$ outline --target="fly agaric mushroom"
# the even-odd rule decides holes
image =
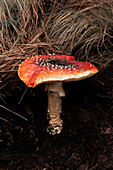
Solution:
[[[87,62],[80,62],[76,61],[74,57],[65,55],[56,55],[52,54],[54,55],[44,55],[34,56],[27,59],[21,64],[20,65],[18,70],[18,74],[21,80],[29,87],[34,87],[42,83],[46,83],[46,88],[45,88],[48,93],[48,105],[49,121],[49,125],[47,129],[48,132],[53,135],[61,132],[63,126],[63,122],[60,117],[61,109],[61,97],[65,96],[65,93],[62,86],[62,82],[67,81],[75,81],[87,78],[93,75],[98,72],[98,69],[93,65]]]

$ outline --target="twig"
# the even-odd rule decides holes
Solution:
[[[27,121],[28,121],[26,118],[11,110],[2,105],[0,105],[0,107],[1,107],[10,112],[18,116]]]
[[[3,118],[1,116],[0,119],[6,122],[7,122],[9,121]]]

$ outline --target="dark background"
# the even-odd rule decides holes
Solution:
[[[0,155],[1,169],[69,169],[78,169],[82,170],[89,169],[112,169],[113,165],[113,159],[112,161],[113,151],[113,134],[112,127],[113,121],[112,117],[111,100],[111,94],[108,95],[109,89],[108,84],[113,82],[109,79],[106,84],[104,79],[100,78],[103,82],[98,81],[99,77],[102,76],[100,72],[90,78],[81,81],[73,82],[63,83],[63,85],[66,95],[62,100],[62,112],[61,116],[64,122],[64,126],[61,134],[56,135],[52,136],[47,133],[46,130],[48,123],[46,116],[47,116],[47,95],[44,90],[45,84],[40,85],[34,88],[28,88],[20,104],[18,105],[20,99],[26,89],[26,87],[20,79],[19,83],[19,87],[17,86],[10,90],[10,95],[5,98],[5,106],[11,110],[14,111],[28,119],[28,122],[3,108],[0,108],[0,116],[9,121],[7,122],[0,120]],[[105,92],[104,96],[102,93],[102,89],[104,86]],[[105,75],[110,68],[104,70]],[[20,90],[20,86],[22,89]],[[109,76],[110,79],[110,73]]]

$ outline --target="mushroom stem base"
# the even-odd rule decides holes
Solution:
[[[65,96],[65,93],[63,89],[62,84],[61,82],[54,82],[56,83],[51,83],[47,84],[46,89],[48,92],[48,111],[49,121],[49,125],[47,129],[48,132],[53,135],[55,134],[59,134],[61,131],[63,126],[63,122],[60,117],[61,109],[61,101],[62,103],[61,98],[63,96]]]

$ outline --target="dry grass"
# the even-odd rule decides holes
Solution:
[[[56,8],[51,15],[47,21],[45,21],[46,28],[47,34],[52,45],[56,50],[62,51],[62,53],[69,54],[73,54],[76,58],[77,60],[81,60],[93,62],[99,65],[100,68],[106,67],[108,63],[112,61],[113,59],[113,1],[109,0],[100,1],[96,0],[90,0],[92,1],[84,0],[72,0],[71,2],[69,1],[64,7],[63,4],[60,8]]]
[[[30,56],[41,54],[57,53],[58,54],[73,54],[77,60],[87,60],[91,62],[96,63],[101,68],[106,67],[113,59],[113,43],[113,30],[112,32],[113,24],[113,1],[109,0],[100,1],[94,0],[77,0],[67,1],[63,0],[59,1],[47,0],[46,1],[42,0],[37,1],[37,0],[22,1],[18,0],[2,0],[0,8],[0,21],[1,25],[0,30],[0,64],[1,82],[13,76],[18,67],[19,63],[23,60]]]
[[[21,1],[19,0],[11,1],[3,0],[0,9],[0,21],[1,25],[0,30],[0,70],[2,77],[1,75],[1,80],[2,82],[3,78],[7,78],[13,76],[13,72],[17,71],[17,68],[20,62],[30,56],[36,55],[38,54],[49,53],[49,50],[52,51],[51,44],[46,41],[43,28],[42,27],[42,23],[41,21],[44,17],[46,20],[48,9],[47,11],[47,6],[44,1],[31,0],[27,1],[25,0]],[[52,5],[49,3],[50,4],[46,3],[50,6]]]
[[[97,1],[99,0],[73,0],[69,1],[61,0],[60,1],[56,0],[55,1],[51,0],[28,0],[30,1],[24,0],[23,1],[17,0],[2,0],[0,8],[0,67],[0,82],[2,85],[6,84],[7,79],[10,83],[12,78],[17,72],[18,66],[22,61],[30,56],[41,54],[57,53],[58,54],[73,54],[77,60],[89,61],[95,63],[101,69],[106,68],[113,59],[113,8],[113,1],[111,0]],[[17,81],[17,77],[16,79],[12,81]]]

